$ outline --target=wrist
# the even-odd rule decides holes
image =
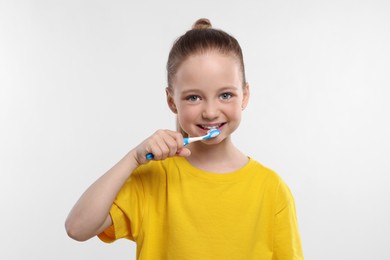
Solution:
[[[133,149],[127,153],[124,159],[127,161],[131,169],[134,170],[142,164],[138,159],[137,154],[135,149]]]

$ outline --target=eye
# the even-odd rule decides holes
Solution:
[[[233,94],[229,92],[225,92],[227,93],[222,93],[220,96],[221,99],[224,100],[230,100],[228,99],[232,98]]]
[[[191,102],[195,102],[200,100],[200,97],[196,95],[189,95],[191,96],[187,96],[186,99],[186,100]]]

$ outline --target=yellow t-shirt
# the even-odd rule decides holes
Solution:
[[[160,161],[152,161],[136,169],[120,191],[110,211],[113,225],[100,234],[99,238],[108,243],[120,238],[129,238],[137,243],[137,259],[148,260],[176,259],[181,260],[225,260],[229,259],[246,260],[254,259],[269,260],[302,260],[303,256],[296,218],[294,201],[289,189],[277,174],[250,158],[248,164],[237,171],[225,174],[209,173],[193,167],[184,157],[175,157]]]

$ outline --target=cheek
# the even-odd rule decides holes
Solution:
[[[226,108],[228,112],[231,116],[231,117],[236,118],[241,118],[242,109],[241,107],[241,103],[237,102],[236,102],[234,103],[233,103],[229,106]]]
[[[197,122],[198,114],[192,109],[181,109],[177,115],[178,121],[181,127],[188,135],[193,135],[194,123]]]
[[[197,116],[197,112],[195,108],[191,108],[181,107],[180,108],[178,115],[180,122],[184,123],[187,122],[192,122],[196,117]]]
[[[237,110],[237,109],[233,110],[232,110],[230,114],[231,114],[233,120],[240,121],[241,119],[241,109]]]

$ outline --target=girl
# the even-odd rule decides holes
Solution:
[[[214,259],[231,259],[294,260],[303,259],[295,212],[294,200],[288,188],[278,175],[239,151],[232,142],[231,135],[239,126],[242,112],[249,102],[249,87],[246,81],[242,51],[236,39],[221,30],[212,29],[208,19],[199,19],[192,28],[175,42],[170,52],[167,65],[168,85],[166,92],[168,106],[177,116],[179,131],[159,130],[132,150],[112,168],[87,189],[71,211],[66,222],[66,229],[70,237],[80,241],[86,240],[96,235],[106,243],[121,238],[127,238],[137,243],[137,259]],[[217,129],[221,131],[217,137],[183,146],[183,136],[203,136],[211,129]],[[144,156],[151,152],[155,158],[150,162]]]

